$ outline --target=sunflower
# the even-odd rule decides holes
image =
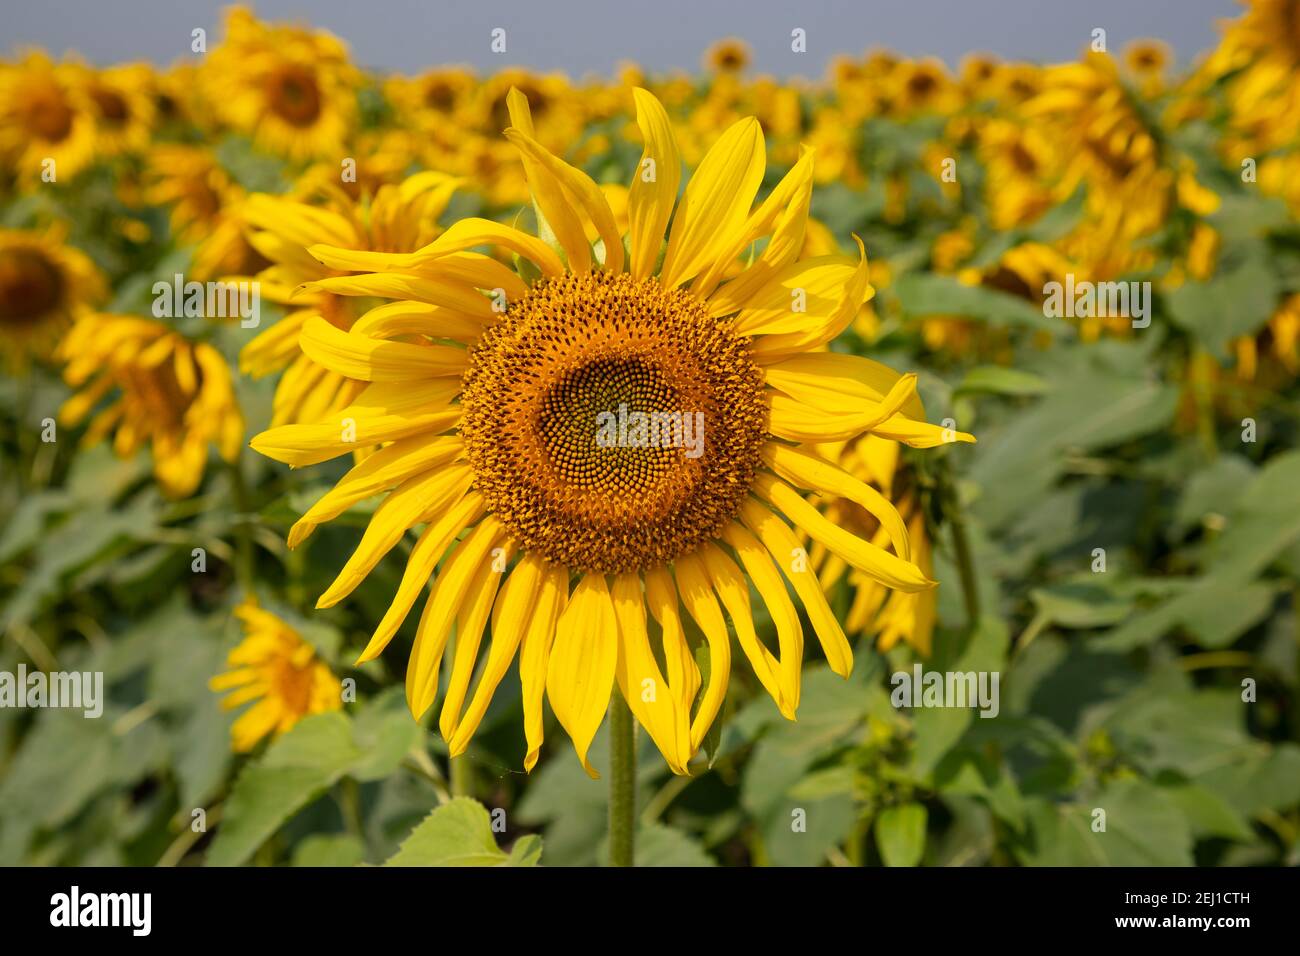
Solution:
[[[42,53],[29,53],[21,62],[0,69],[0,159],[29,185],[39,184],[48,169],[58,182],[70,178],[93,161],[95,156],[95,123],[89,105],[77,87],[78,67],[71,64],[54,64]],[[53,161],[52,171],[46,164],[48,159]]]
[[[359,73],[349,61],[345,45],[331,35],[293,27],[262,25],[244,8],[233,8],[227,17],[225,41],[210,54],[204,71],[209,99],[224,122],[250,136],[260,148],[295,161],[347,155],[346,144],[356,122]]]
[[[102,274],[85,254],[63,242],[63,230],[55,228],[44,232],[0,229],[0,355],[11,370],[22,370],[32,360],[48,360],[62,333],[78,313],[103,298],[106,288]]]
[[[307,323],[321,320],[346,333],[361,313],[349,298],[324,291],[294,298],[294,290],[305,283],[339,274],[308,255],[306,247],[322,243],[352,250],[384,252],[413,252],[436,235],[436,224],[459,181],[440,173],[423,171],[397,184],[384,185],[364,203],[356,202],[338,186],[315,177],[312,181],[324,194],[324,205],[261,194],[251,196],[240,212],[249,230],[249,241],[271,264],[255,276],[264,299],[294,308],[244,347],[240,356],[241,372],[257,377],[283,371],[275,393],[272,425],[311,421],[350,404],[365,386],[317,361],[299,347],[299,334]]]
[[[149,151],[143,179],[143,197],[145,202],[169,209],[170,231],[180,242],[197,244],[189,271],[192,278],[201,281],[228,275],[247,275],[258,271],[269,264],[248,242],[244,235],[239,210],[246,197],[244,191],[227,173],[210,150],[204,147],[180,144],[157,144]]]
[[[726,614],[759,681],[789,719],[799,704],[803,632],[782,575],[793,587],[835,672],[848,674],[853,653],[813,574],[804,571],[794,525],[852,565],[892,588],[918,592],[935,586],[914,562],[903,519],[882,495],[806,447],[872,433],[924,448],[971,438],[908,416],[917,381],[862,357],[814,351],[841,333],[871,293],[865,254],[798,259],[811,197],[812,155],[808,152],[754,209],[765,166],[763,132],[752,117],[730,126],[707,153],[679,198],[680,157],[668,115],[651,93],[633,93],[645,146],[630,188],[626,238],[596,183],[537,144],[525,98],[512,92],[507,137],[520,153],[548,243],[518,229],[481,219],[462,220],[413,255],[385,255],[317,245],[309,251],[326,266],[368,273],[313,281],[305,291],[395,298],[345,332],[318,318],[303,324],[302,350],[338,374],[369,383],[353,404],[318,422],[274,428],[253,438],[253,448],[295,468],[324,462],[366,443],[382,445],[305,513],[288,534],[292,547],[357,501],[386,492],[358,547],[317,605],[326,608],[346,598],[411,527],[422,526],[393,602],[358,660],[371,661],[383,651],[432,577],[406,672],[407,704],[418,719],[437,696],[439,667],[454,624],[457,636],[439,725],[453,755],[464,752],[510,662],[519,655],[528,769],[539,759],[546,698],[589,774],[588,750],[616,687],[676,773],[684,773],[722,706],[732,665]],[[841,494],[879,516],[892,550],[863,540],[830,523],[797,489]],[[750,602],[751,582],[776,621],[776,653],[756,634]],[[683,607],[702,632],[710,663],[705,681],[688,645]],[[724,283],[730,265],[765,236],[769,240],[744,271]],[[471,249],[491,245],[514,253],[517,270]],[[472,696],[469,688],[489,617],[493,632]],[[640,421],[613,434],[613,416]],[[588,243],[583,221],[592,222],[601,240]]]
[[[736,38],[726,38],[718,41],[708,48],[704,57],[704,67],[713,73],[732,74],[743,72],[752,63],[752,52],[748,44]]]
[[[228,655],[227,664],[230,669],[209,681],[210,690],[220,693],[229,692],[222,700],[223,709],[231,709],[256,701],[231,727],[232,749],[238,753],[250,752],[264,738],[286,732],[306,716],[342,708],[342,685],[327,665],[316,657],[315,648],[287,623],[248,598],[233,612],[242,624],[244,639]]]
[[[63,374],[69,386],[80,390],[66,401],[58,414],[62,424],[75,427],[112,393],[116,399],[93,418],[82,437],[83,444],[93,444],[113,432],[113,449],[121,458],[130,457],[146,444],[150,446],[155,478],[165,494],[175,499],[190,496],[202,480],[211,443],[228,462],[237,459],[243,435],[243,420],[234,395],[229,367],[218,350],[203,342],[193,342],[157,321],[130,316],[88,313],[77,320],[59,345],[58,357],[66,363]]]
[[[95,153],[104,156],[115,156],[127,153],[143,153],[150,147],[156,116],[152,69],[142,64],[131,64],[99,70],[86,69],[81,72],[80,81],[81,90],[90,106],[95,122]]]

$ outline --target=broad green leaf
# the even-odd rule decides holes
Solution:
[[[386,862],[386,866],[460,866],[536,865],[540,852],[534,840],[521,847],[518,855],[508,855],[498,847],[493,830],[492,820],[486,808],[470,798],[458,797],[431,812],[428,817],[415,828],[396,854]]]

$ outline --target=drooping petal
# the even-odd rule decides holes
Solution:
[[[406,693],[410,712],[418,720],[431,705],[437,693],[439,669],[452,622],[466,598],[469,586],[483,563],[491,560],[490,551],[505,535],[499,522],[490,515],[482,520],[467,537],[460,542],[446,561],[435,582],[420,619],[407,668]]]
[[[525,734],[528,749],[524,759],[524,769],[530,773],[539,757],[544,737],[543,705],[551,648],[555,637],[558,621],[568,603],[568,570],[559,566],[549,566],[542,584],[534,615],[529,623],[520,652],[520,672]]]
[[[588,572],[576,587],[559,621],[548,664],[546,690],[553,712],[571,738],[584,769],[593,778],[600,777],[588,761],[587,754],[591,743],[609,707],[618,659],[618,632],[610,595],[603,575]]]
[[[914,564],[850,533],[828,519],[789,486],[774,476],[760,472],[751,486],[754,493],[780,510],[795,524],[853,566],[892,588],[905,591],[921,591],[934,587],[936,583],[930,579]]]
[[[717,716],[725,697],[730,671],[730,640],[724,620],[706,570],[697,555],[687,555],[678,558],[674,563],[675,576],[682,603],[703,632],[709,645],[710,671],[706,688],[691,725],[691,750],[698,750]]]
[[[400,583],[391,603],[356,663],[360,665],[378,656],[391,640],[405,619],[425,585],[433,575],[436,565],[451,544],[466,528],[474,525],[485,511],[485,501],[479,492],[471,490],[458,502],[444,509],[425,529],[417,540],[408,558]]]
[[[619,630],[619,655],[616,675],[621,693],[637,720],[645,727],[674,773],[688,775],[687,765],[691,756],[689,711],[682,708],[656,662],[648,637],[640,573],[632,572],[616,576],[612,590],[612,599]]]
[[[469,465],[461,465],[417,475],[403,482],[387,496],[374,513],[359,544],[329,588],[320,596],[316,605],[317,609],[332,607],[354,590],[388,551],[395,545],[429,508],[431,503],[439,503],[447,499],[458,500],[468,489],[473,477]]]
[[[751,497],[741,505],[740,521],[761,540],[793,586],[807,613],[832,670],[846,678],[852,669],[852,651],[837,619],[829,607],[821,587],[809,564],[805,550],[788,526],[770,510]]]

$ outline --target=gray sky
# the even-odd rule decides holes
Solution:
[[[968,51],[990,52],[1006,58],[1051,62],[1076,58],[1095,26],[1105,28],[1112,53],[1135,37],[1160,37],[1172,46],[1180,62],[1188,61],[1217,42],[1216,21],[1239,14],[1234,0],[796,0],[314,0],[258,0],[249,4],[264,18],[305,21],[330,30],[348,42],[357,63],[409,73],[439,64],[466,63],[486,71],[510,64],[580,74],[609,74],[620,60],[635,60],[652,70],[695,69],[709,43],[728,34],[743,37],[754,47],[756,69],[782,76],[820,76],[832,56],[882,46],[910,56],[936,55],[954,65]],[[57,54],[71,49],[97,64],[141,59],[162,65],[189,54],[190,30],[201,25],[215,41],[225,3],[208,0],[6,0],[0,50],[10,56],[22,45],[40,45]],[[488,35],[494,26],[507,29],[508,54],[491,54]],[[808,52],[801,56],[790,51],[790,31],[797,26],[807,30]]]

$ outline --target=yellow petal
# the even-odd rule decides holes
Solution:
[[[901,377],[900,373],[879,362],[864,357],[839,353],[825,352],[812,354],[788,356],[764,365],[768,384],[806,403],[815,405],[845,397],[867,402],[880,402],[894,387]],[[925,410],[919,398],[914,394],[901,408],[902,414],[920,421],[925,421]]]
[[[427,302],[486,319],[493,319],[498,313],[494,312],[491,299],[477,290],[481,288],[496,288],[491,285],[481,287],[450,278],[394,273],[375,273],[352,276],[333,277],[306,283],[298,288],[307,291],[323,291],[341,295],[373,296],[397,299],[410,299]]]
[[[603,574],[587,573],[576,587],[559,621],[548,664],[546,690],[553,712],[573,741],[578,756],[586,772],[593,778],[600,777],[587,760],[587,752],[609,706],[618,658],[618,636],[612,603]]]
[[[731,126],[706,154],[685,189],[673,221],[661,276],[662,284],[670,288],[689,280],[727,254],[742,231],[762,178],[765,165],[765,151],[762,131],[756,119],[748,117]]]
[[[459,392],[460,383],[454,380],[438,379],[425,383],[380,383],[367,386],[354,403],[316,423],[288,425],[270,429],[254,437],[250,445],[261,454],[295,467],[319,463],[366,446],[393,441],[421,433],[439,433],[454,425],[460,419],[461,409],[447,404]]]
[[[300,342],[304,353],[327,368],[352,379],[374,382],[403,382],[441,376],[462,376],[467,363],[467,352],[462,349],[437,345],[417,345],[371,338],[352,332],[344,332],[320,317],[312,317],[304,326]]]
[[[673,772],[682,775],[688,774],[687,765],[691,756],[689,711],[681,707],[655,660],[648,637],[640,573],[632,572],[616,576],[612,590],[612,599],[619,630],[619,655],[616,675],[621,694],[637,719],[647,730]]]
[[[396,301],[371,309],[356,320],[351,329],[353,333],[379,339],[386,339],[406,335],[423,335],[432,338],[446,338],[469,345],[476,342],[485,329],[485,323],[479,318],[428,303],[409,301]]]
[[[797,710],[800,698],[801,667],[803,655],[803,637],[802,626],[796,609],[787,592],[785,584],[768,553],[761,543],[741,525],[733,521],[722,532],[723,539],[735,550],[752,582],[767,606],[777,631],[780,654],[778,665],[783,696],[792,710]]]
[[[547,570],[537,601],[537,607],[525,633],[520,653],[520,672],[525,734],[528,748],[524,761],[524,770],[531,772],[539,757],[544,737],[543,703],[551,648],[555,637],[557,623],[567,604],[569,570],[558,566],[550,566]]]
[[[291,528],[288,537],[288,546],[295,549],[320,524],[337,517],[356,503],[378,494],[416,475],[449,464],[464,453],[464,446],[458,436],[418,435],[392,442],[355,466],[303,514]]]
[[[449,751],[453,757],[464,751],[487,711],[493,694],[507,671],[528,629],[551,617],[553,609],[539,606],[548,569],[542,558],[529,554],[518,563],[501,589],[492,613],[492,639],[487,658],[468,709],[449,740]]]
[[[664,566],[646,572],[646,603],[652,615],[661,628],[663,653],[669,684],[678,698],[683,712],[689,716],[701,681],[701,676],[686,638],[679,611],[677,595],[671,576]]]
[[[770,441],[761,451],[765,463],[782,478],[808,490],[842,497],[857,503],[880,521],[899,557],[906,561],[911,559],[909,536],[901,515],[891,502],[878,491],[839,468],[805,450]]]
[[[731,327],[736,335],[771,335],[820,329],[835,319],[849,290],[857,268],[851,260],[841,256],[823,256],[792,263],[776,271],[770,280],[746,300],[733,302],[728,294],[730,286],[724,288],[709,301],[710,312],[716,316],[724,315],[735,306],[741,310]]]
[[[359,665],[375,658],[382,652],[400,627],[449,545],[468,527],[472,526],[485,511],[485,501],[478,491],[470,491],[457,503],[444,509],[422,532],[409,555],[397,592],[363,652],[355,663]]]
[[[738,259],[749,245],[770,232],[773,236],[757,260],[728,285],[728,293],[738,301],[744,301],[769,278],[774,271],[795,260],[803,245],[813,183],[813,150],[805,148],[798,160],[749,219],[730,254],[722,257],[692,284],[691,291],[699,298],[709,298],[725,275],[727,268]]]
[[[850,564],[891,588],[910,592],[930,589],[936,585],[916,565],[850,533],[828,519],[785,483],[770,474],[759,473],[751,486],[754,493],[779,509],[796,525]]]
[[[437,692],[439,669],[452,621],[464,602],[470,584],[485,561],[491,561],[490,552],[504,534],[499,522],[490,515],[482,520],[448,557],[435,582],[420,619],[407,668],[406,692],[409,710],[417,721],[432,704]]]
[[[506,546],[498,549],[492,560],[483,562],[469,587],[466,600],[462,605],[456,619],[456,630],[453,642],[453,666],[439,718],[439,730],[445,740],[450,742],[460,721],[460,715],[478,657],[483,632],[496,600],[505,565],[514,550],[507,541]]]
[[[773,513],[754,499],[747,499],[741,506],[740,519],[763,543],[794,588],[806,611],[832,670],[841,676],[847,676],[852,670],[852,651],[836,617],[830,609],[820,585],[811,569],[806,552],[788,526]]]
[[[354,590],[388,551],[395,545],[429,508],[431,503],[454,502],[460,499],[469,488],[473,475],[468,465],[460,465],[418,475],[403,482],[387,496],[375,511],[358,546],[330,587],[318,598],[317,609],[332,607]]]
[[[730,669],[730,644],[727,629],[707,572],[697,555],[687,555],[678,558],[674,563],[675,576],[682,603],[703,632],[709,645],[710,671],[707,686],[691,725],[691,750],[697,751],[715,720],[725,698]]]
[[[511,127],[505,134],[508,140],[532,160],[544,168],[566,192],[574,198],[594,225],[604,244],[605,258],[604,267],[606,271],[615,273],[623,271],[624,259],[622,238],[607,200],[597,185],[588,175],[557,158],[528,135]]]
[[[732,622],[739,643],[759,681],[776,703],[782,714],[788,719],[794,719],[795,713],[792,701],[787,700],[779,676],[779,664],[774,655],[758,638],[754,628],[747,581],[733,561],[714,545],[706,543],[697,553],[702,560],[712,582],[714,590],[721,599]]]
[[[638,123],[644,142],[643,153],[630,187],[628,199],[630,262],[630,271],[633,278],[639,280],[649,277],[653,272],[678,192],[681,174],[681,163],[670,120],[659,100],[646,90],[638,88],[633,91]]]

